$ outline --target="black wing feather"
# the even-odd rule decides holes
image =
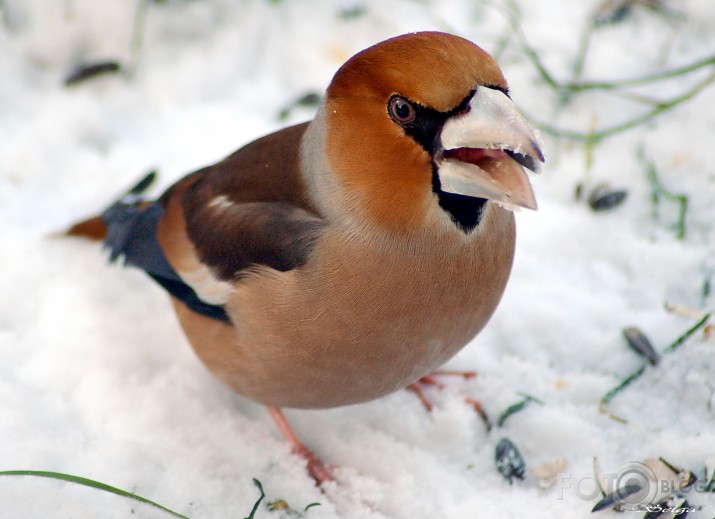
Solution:
[[[127,195],[111,206],[101,216],[107,227],[107,234],[104,244],[110,251],[110,261],[115,262],[122,256],[126,264],[142,269],[170,294],[188,306],[191,310],[211,318],[226,322],[230,321],[223,306],[209,304],[200,299],[192,288],[183,281],[167,260],[157,240],[156,233],[157,224],[164,214],[164,208],[158,201],[146,205],[137,197],[148,185],[145,178]]]

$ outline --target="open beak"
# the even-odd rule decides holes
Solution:
[[[462,112],[448,119],[441,132],[442,153],[437,158],[438,174],[442,191],[478,198],[490,199],[508,209],[523,208],[536,209],[537,203],[524,167],[537,173],[539,165],[544,159],[535,132],[518,112],[509,97],[502,91],[486,87],[478,87],[467,108]]]

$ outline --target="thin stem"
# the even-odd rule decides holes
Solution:
[[[665,353],[669,353],[675,351],[689,338],[696,332],[705,325],[710,318],[713,313],[707,313],[697,322],[682,335],[679,337],[670,345],[664,350]]]
[[[59,480],[92,488],[135,500],[142,503],[150,505],[176,517],[182,519],[189,519],[188,517],[176,512],[148,499],[127,491],[96,481],[86,478],[78,476],[62,473],[46,471],[26,470],[13,470],[0,472],[0,476],[26,476],[39,477]]]
[[[695,97],[699,92],[712,83],[715,79],[715,71],[705,79],[686,92],[669,100],[660,102],[651,110],[646,113],[624,122],[601,130],[596,132],[585,132],[575,131],[559,128],[544,122],[538,121],[533,118],[528,118],[542,131],[550,135],[557,137],[585,143],[590,142],[597,144],[607,138],[631,129],[650,121],[659,115]]]
[[[644,364],[625,378],[616,386],[607,392],[601,400],[601,405],[605,406],[619,393],[628,386],[640,377],[645,371],[646,365]]]
[[[689,64],[631,79],[608,81],[577,81],[561,82],[549,71],[534,48],[529,42],[521,26],[519,18],[512,9],[494,1],[484,2],[497,10],[505,17],[515,34],[526,56],[532,63],[543,80],[552,88],[557,91],[569,94],[592,90],[613,90],[657,82],[685,75],[698,70],[715,64],[715,55],[706,57]],[[574,67],[574,78],[579,78],[584,68],[592,34],[592,27],[588,27],[582,36],[580,47]]]
[[[599,404],[599,410],[613,419],[623,423],[628,423],[625,419],[612,414],[608,409],[608,405],[613,398],[636,380],[642,376],[646,370],[647,364],[643,365],[623,379],[619,384],[607,392],[602,398]],[[678,349],[682,344],[707,323],[712,314],[708,313],[697,322],[665,349],[663,353],[671,353]]]
[[[254,519],[255,515],[258,510],[260,504],[265,497],[265,493],[263,488],[261,482],[255,478],[253,478],[254,485],[259,489],[260,495],[249,514],[245,519]]]
[[[560,90],[560,84],[542,63],[540,57],[534,48],[530,44],[521,26],[519,18],[515,13],[513,9],[510,9],[496,2],[487,1],[486,3],[501,13],[507,20],[511,27],[528,59],[531,61],[544,81],[555,90]]]
[[[677,203],[679,208],[676,236],[678,240],[684,240],[686,232],[686,220],[688,204],[688,196],[681,194],[675,194],[668,191],[659,179],[657,170],[654,163],[646,158],[642,148],[639,151],[639,158],[645,164],[647,176],[652,188],[652,198],[654,206],[654,216],[657,217],[657,206],[661,197],[671,201]]]
[[[561,83],[558,87],[572,92],[580,92],[590,90],[610,90],[628,87],[643,85],[678,77],[711,65],[715,65],[715,55],[702,59],[690,64],[636,78],[626,80],[606,81],[578,82]]]
[[[589,26],[581,35],[579,50],[574,65],[572,80],[571,84],[576,84],[581,77],[585,66],[586,60],[590,46],[591,39],[593,32],[593,26]]]
[[[149,0],[139,0],[136,10],[131,40],[131,49],[135,62],[137,59],[142,45],[146,19],[147,10],[149,6]]]

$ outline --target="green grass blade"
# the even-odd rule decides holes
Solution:
[[[512,415],[522,410],[530,404],[532,403],[536,403],[543,406],[543,402],[539,399],[533,396],[526,394],[521,394],[525,397],[518,402],[508,407],[499,417],[497,421],[497,427],[502,427],[507,419]]]
[[[255,503],[249,515],[244,519],[253,519],[258,509],[260,504],[265,497],[265,493],[263,487],[261,483],[257,478],[253,478],[254,485],[259,489],[260,495],[258,499]]]
[[[93,480],[79,476],[49,471],[21,470],[12,470],[10,471],[0,471],[0,476],[25,476],[46,478],[58,480],[88,487],[134,500],[152,506],[168,513],[175,517],[182,519],[190,519],[190,518],[163,506],[153,501],[130,492]]]
[[[671,344],[665,349],[665,353],[669,353],[674,351],[678,349],[688,339],[701,328],[706,324],[712,315],[712,313],[707,313],[700,319],[682,335],[679,337]]]

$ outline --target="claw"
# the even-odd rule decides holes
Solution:
[[[440,390],[444,390],[446,386],[437,379],[438,376],[457,376],[462,377],[466,380],[476,377],[477,373],[473,371],[463,371],[439,370],[424,376],[406,388],[414,393],[428,412],[432,411],[434,407],[433,403],[426,395],[423,388],[425,386],[434,386]],[[464,397],[464,401],[474,409],[484,423],[488,432],[493,427],[480,401],[471,397]]]
[[[292,447],[294,453],[303,458],[306,462],[308,471],[310,475],[319,487],[326,482],[334,481],[335,479],[330,470],[318,457],[299,440],[290,426],[282,412],[278,407],[267,407],[268,410],[283,436],[288,440]]]

